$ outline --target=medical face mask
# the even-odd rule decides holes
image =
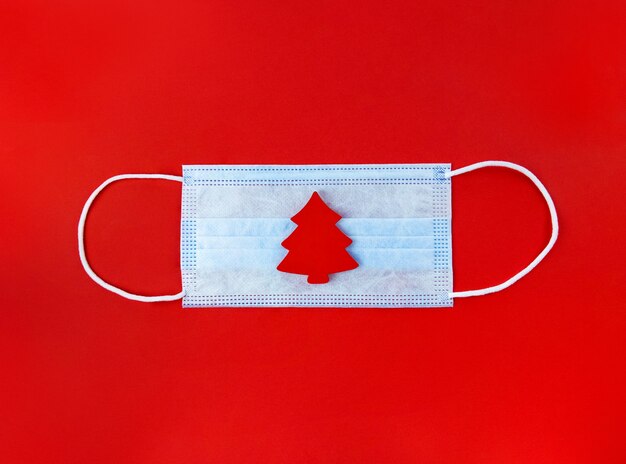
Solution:
[[[126,174],[109,178],[93,192],[85,204],[78,225],[79,255],[87,274],[99,285],[126,298],[144,302],[181,300],[184,307],[450,307],[455,298],[482,295],[507,288],[532,270],[550,251],[558,237],[558,222],[554,203],[542,183],[526,168],[504,161],[488,161],[453,170],[446,164],[284,165],[201,165],[183,166],[183,176],[156,174]],[[451,182],[453,176],[489,166],[509,168],[526,175],[541,192],[549,208],[552,224],[552,235],[546,247],[528,266],[502,284],[477,290],[453,292]],[[182,182],[181,243],[182,292],[174,295],[146,296],[133,294],[107,283],[92,270],[87,260],[84,244],[84,228],[89,209],[96,196],[110,183],[124,179],[164,179]]]

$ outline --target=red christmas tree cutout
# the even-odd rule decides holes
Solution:
[[[359,266],[346,249],[353,241],[341,231],[335,225],[342,217],[327,206],[318,193],[314,192],[305,206],[295,215],[290,219],[299,226],[280,244],[289,251],[287,255],[277,267],[278,271],[297,274],[308,275],[307,282],[311,284],[322,284],[329,282],[329,274],[347,271]]]

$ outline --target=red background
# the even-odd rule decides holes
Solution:
[[[381,1],[162,1],[107,1],[3,1],[0,6],[0,123],[1,180],[0,456],[5,463],[218,463],[253,462],[626,463],[626,308],[623,300],[626,150],[626,16],[622,2],[532,0],[523,2]],[[452,162],[456,168],[486,158],[519,162],[534,171],[552,191],[562,221],[562,233],[553,252],[533,273],[504,293],[458,301],[453,309],[392,310],[306,309],[181,309],[180,303],[145,304],[127,301],[98,287],[84,274],[77,256],[76,225],[84,200],[99,183],[113,174],[133,172],[179,173],[184,163],[315,163]],[[549,233],[548,215],[539,193],[520,174],[492,168],[453,179],[455,290],[497,284],[525,265],[546,243]],[[88,225],[88,248],[95,270],[114,283],[140,293],[178,292],[180,185],[166,182],[131,181],[110,187],[94,207]]]

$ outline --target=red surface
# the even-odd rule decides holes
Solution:
[[[239,463],[243,462],[546,463],[626,463],[626,309],[624,301],[626,17],[622,1],[400,2],[67,1],[60,2],[6,1],[0,5],[0,120],[2,244],[0,331],[0,455],[3,463]],[[452,162],[456,167],[489,158],[512,160],[531,168],[550,188],[560,213],[562,233],[553,252],[532,274],[504,293],[458,301],[452,310],[238,309],[182,310],[178,302],[150,305],[125,300],[98,287],[85,276],[77,257],[76,224],[85,198],[104,179],[117,173],[148,172],[178,173],[183,163]],[[548,213],[539,194],[521,175],[492,168],[453,179],[455,289],[459,290],[498,283],[525,265],[549,239]],[[140,293],[178,292],[180,185],[166,182],[130,181],[113,185],[95,205],[88,226],[88,250],[96,270],[113,282]]]
[[[346,249],[353,241],[334,225],[340,220],[341,216],[329,207],[317,192],[314,192],[308,201],[300,211],[291,218],[298,227],[280,244],[289,251],[277,267],[279,271],[290,273],[308,275],[307,282],[311,284],[323,284],[328,283],[330,279],[329,274],[347,271],[354,269],[359,266]]]

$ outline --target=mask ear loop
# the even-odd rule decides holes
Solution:
[[[111,177],[104,182],[90,195],[85,204],[81,213],[78,225],[78,244],[80,261],[85,271],[93,281],[104,288],[125,298],[132,300],[143,302],[151,302],[172,301],[180,299],[184,296],[185,292],[184,290],[176,294],[171,295],[147,296],[134,294],[114,286],[104,280],[96,274],[90,266],[86,256],[84,242],[84,231],[86,219],[90,208],[93,202],[100,192],[110,184],[117,181],[127,179],[161,179],[173,181],[183,182],[183,178],[179,176],[160,174],[124,174]]]
[[[502,161],[486,161],[477,163],[445,173],[448,178],[486,167],[502,167],[511,169],[521,173],[530,179],[539,190],[546,202],[550,213],[552,232],[549,242],[546,246],[533,261],[522,270],[501,284],[481,289],[455,292],[449,292],[449,298],[458,298],[484,295],[501,291],[509,287],[533,270],[545,257],[550,251],[554,245],[557,239],[559,231],[558,219],[554,203],[548,191],[538,178],[530,171],[524,167],[514,163]]]

